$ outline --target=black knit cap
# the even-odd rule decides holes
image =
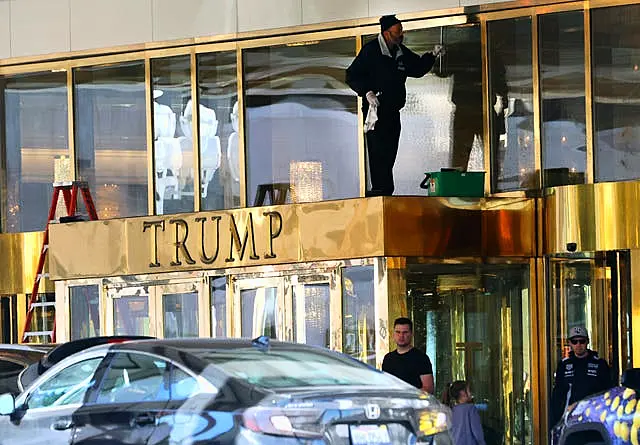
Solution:
[[[398,19],[397,19],[395,15],[385,15],[380,18],[381,32],[383,32],[396,24],[398,24],[402,22]]]

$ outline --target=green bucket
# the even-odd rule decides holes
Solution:
[[[464,172],[456,170],[443,169],[441,172],[426,172],[425,177],[419,186],[426,190],[428,196],[451,197],[484,197],[484,180],[485,172]]]

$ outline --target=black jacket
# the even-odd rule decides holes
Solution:
[[[578,358],[571,352],[569,356],[561,361],[558,365],[555,376],[555,383],[552,394],[551,407],[551,426],[555,425],[561,418],[567,406],[591,395],[611,388],[612,384],[611,380],[610,369],[606,361],[598,357],[597,352],[588,350],[586,358]]]
[[[346,82],[359,96],[364,97],[369,90],[379,94],[380,110],[398,111],[405,105],[406,97],[405,81],[408,76],[418,78],[424,76],[432,67],[436,58],[430,53],[426,53],[422,56],[419,56],[400,44],[401,54],[385,55],[377,37],[364,45],[359,53],[346,72]],[[366,115],[368,108],[368,103],[365,98],[363,102],[363,109]]]

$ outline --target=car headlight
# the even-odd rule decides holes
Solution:
[[[423,410],[418,412],[418,425],[420,433],[425,436],[429,436],[446,431],[449,427],[447,414],[445,412],[433,410]]]

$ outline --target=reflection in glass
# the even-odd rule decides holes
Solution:
[[[198,312],[198,292],[187,293],[163,294],[163,312],[164,338],[199,337]]]
[[[549,187],[581,183],[585,183],[586,158],[585,103],[584,42],[584,19],[582,11],[540,15],[539,19],[540,71],[542,106],[542,143],[544,178],[544,186]]]
[[[263,335],[276,339],[278,334],[276,328],[277,287],[260,287],[262,288],[244,289],[240,290],[241,308],[241,317],[242,321],[241,330],[241,336],[244,337],[254,338]]]
[[[527,265],[445,265],[411,264],[407,271],[408,307],[409,315],[414,322],[414,346],[427,352],[432,361],[435,373],[435,394],[441,394],[450,381],[464,379],[470,380],[476,405],[481,406],[480,413],[487,444],[532,443],[531,348],[529,337],[530,325],[529,270]]]
[[[203,210],[213,210],[235,208],[240,206],[240,151],[238,139],[237,57],[235,51],[197,55],[198,68],[200,145],[201,193],[201,205]]]
[[[226,277],[219,277],[217,278],[212,278],[210,283],[211,301],[211,318],[212,322],[211,331],[211,336],[214,338],[222,338],[227,337],[226,324]]]
[[[145,90],[144,62],[130,62],[125,64],[74,69],[76,134],[75,138],[79,179],[89,183],[100,219],[146,215],[148,194]]]
[[[32,74],[9,77],[0,82],[0,91],[3,96],[4,106],[4,128],[0,130],[0,136],[4,131],[5,143],[2,152],[3,169],[5,173],[2,188],[4,192],[2,214],[2,228],[4,232],[18,232],[41,231],[45,229],[48,209],[50,205],[54,178],[54,160],[63,155],[68,157],[68,115],[66,77],[66,72]]]
[[[533,136],[533,91],[531,17],[520,17],[512,19],[494,21],[488,22],[489,79],[491,100],[490,111],[492,166],[492,191],[498,192],[511,190],[537,188],[537,177],[535,169],[535,150]]]
[[[50,292],[48,293],[38,293],[34,303],[41,305],[34,307],[30,325],[27,332],[39,333],[43,332],[46,333],[54,331],[55,321],[55,293]],[[29,335],[29,343],[47,343],[51,342],[51,337],[47,334],[42,335]],[[26,307],[28,307],[32,295],[25,295]]]
[[[298,169],[290,167],[293,161],[315,161],[321,163],[321,178],[322,200],[357,197],[359,193],[357,98],[345,82],[345,70],[355,56],[355,43],[353,37],[291,46],[278,46],[249,49],[243,52],[246,93],[246,135],[248,204],[257,205],[269,204],[270,191],[280,203],[291,202],[290,184],[299,179],[290,177]]]
[[[371,365],[375,365],[376,361],[375,348],[375,307],[374,284],[374,266],[354,266],[343,268],[342,275],[343,340],[343,352],[355,358]]]
[[[148,296],[124,296],[113,300],[114,318],[114,335],[150,335],[150,328],[149,307]]]
[[[640,20],[640,5],[625,6],[593,9],[591,14],[593,83],[595,180],[599,182],[628,180],[640,178],[640,41],[637,37]]]
[[[405,45],[418,54],[433,50],[435,44],[445,44],[447,54],[436,62],[430,73],[420,79],[408,78],[406,83],[407,93],[407,102],[401,113],[402,128],[398,155],[394,168],[396,194],[424,194],[419,185],[425,172],[438,171],[442,168],[454,167],[473,171],[484,170],[482,142],[483,129],[482,96],[482,76],[480,30],[479,24],[432,28],[405,32]]]
[[[192,108],[190,76],[190,56],[185,56],[151,60],[151,66],[153,89],[154,157],[155,175],[154,173],[156,215],[194,211],[193,147],[191,121]]]
[[[99,285],[86,285],[84,286],[74,286],[69,288],[70,304],[70,314],[69,314],[71,326],[70,331],[70,340],[100,336]]]
[[[318,284],[305,284],[297,286],[293,301],[293,307],[294,341],[297,342],[320,347],[330,348],[330,287],[329,283],[320,283]]]

